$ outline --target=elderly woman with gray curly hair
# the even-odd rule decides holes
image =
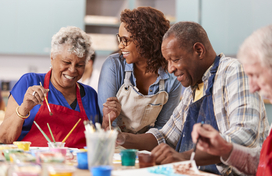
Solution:
[[[62,141],[77,122],[81,120],[65,142],[67,147],[72,147],[83,148],[86,144],[83,120],[90,120],[94,123],[97,121],[101,123],[97,100],[97,93],[93,88],[77,82],[82,76],[85,68],[85,64],[93,52],[91,48],[91,41],[89,36],[79,28],[75,27],[60,28],[62,29],[52,37],[51,48],[51,68],[49,72],[45,74],[29,73],[23,75],[13,88],[10,93],[4,120],[0,127],[0,142],[5,143],[11,143],[16,140],[19,141],[30,141],[32,146],[47,146],[47,141],[34,123],[38,124],[47,136],[50,137],[50,131],[47,124],[49,124],[54,137],[56,141]],[[49,104],[46,104],[47,99]]]

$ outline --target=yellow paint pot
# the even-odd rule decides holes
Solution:
[[[12,143],[15,145],[20,149],[21,149],[25,151],[29,151],[30,146],[31,142],[25,141],[16,141]]]

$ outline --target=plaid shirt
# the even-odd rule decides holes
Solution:
[[[246,76],[242,66],[237,59],[226,57],[222,53],[219,65],[215,78],[213,86],[213,101],[215,117],[217,121],[218,128],[221,135],[226,141],[235,143],[249,147],[260,147],[267,136],[269,128],[268,120],[267,120],[265,108],[262,98],[258,93],[250,93],[249,88],[248,77]],[[152,128],[146,133],[151,133],[156,137],[158,144],[162,143],[166,143],[175,149],[183,129],[183,125],[186,119],[189,107],[189,105],[193,103],[194,92],[197,86],[193,87],[194,88],[189,87],[184,91],[182,100],[176,108],[168,121],[161,130]],[[208,79],[210,76],[210,70],[211,66],[205,73],[202,79],[204,83],[203,96],[205,95],[208,84]]]

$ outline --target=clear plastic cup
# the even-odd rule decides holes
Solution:
[[[61,153],[57,152],[57,153],[49,151],[40,151],[42,152],[37,152],[36,155],[36,162],[39,163],[63,163],[65,162],[65,158]]]
[[[75,171],[75,168],[68,165],[67,165],[61,164],[63,165],[50,165],[47,167],[48,169],[49,176],[73,176]]]
[[[35,157],[29,153],[12,153],[9,155],[10,159],[10,163],[35,163],[36,161],[36,157]]]
[[[88,154],[88,165],[89,169],[96,166],[107,165],[111,165],[113,160],[113,156],[115,148],[115,144],[117,136],[117,131],[113,130],[105,132],[101,130],[101,131],[97,131],[92,133],[85,132],[87,144]]]
[[[53,152],[60,153],[61,153],[65,158],[67,153],[68,147],[56,147],[48,149]]]
[[[41,172],[41,166],[37,164],[18,164],[16,165],[11,165],[10,171],[9,171],[11,176],[40,176]]]
[[[61,143],[63,142],[48,142],[48,147],[51,148],[61,147],[65,147],[65,142]]]

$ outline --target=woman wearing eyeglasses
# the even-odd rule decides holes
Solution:
[[[175,75],[167,73],[167,61],[162,57],[161,49],[162,37],[169,28],[169,21],[165,19],[164,14],[156,9],[149,7],[139,7],[133,10],[125,9],[121,14],[119,32],[117,36],[119,44],[120,53],[110,55],[103,64],[100,76],[98,90],[98,100],[100,111],[103,115],[103,120],[102,127],[107,128],[111,122],[113,126],[119,126],[122,131],[133,133],[145,133],[149,128],[154,127],[159,129],[167,122],[176,106],[178,105],[181,92],[181,84],[177,81]]]

